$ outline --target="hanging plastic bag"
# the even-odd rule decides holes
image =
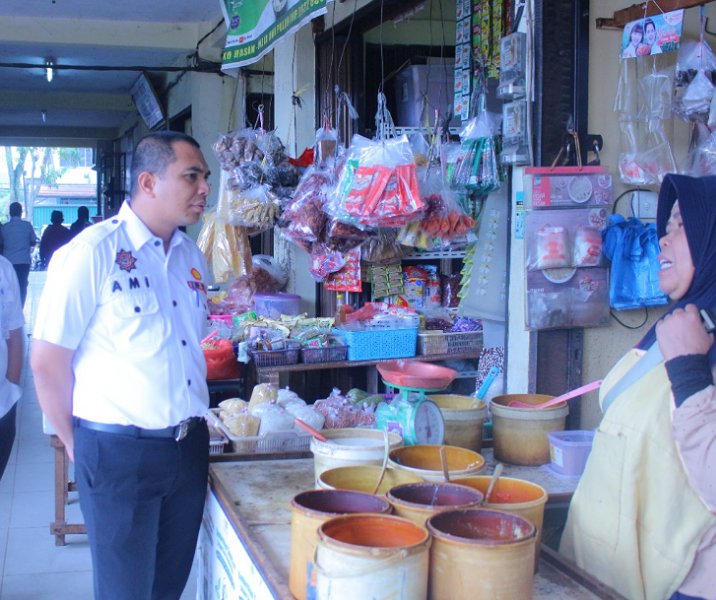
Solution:
[[[676,69],[676,77],[674,93],[673,111],[680,118],[688,121],[703,122],[707,121],[712,98],[714,94],[714,82],[716,74],[716,56],[706,41],[702,39],[696,41],[687,40],[682,42],[678,53]]]
[[[659,289],[658,280],[659,264],[658,260],[659,246],[655,224],[643,224],[639,219],[632,217],[627,220],[619,214],[610,216],[610,225],[602,232],[603,242],[603,253],[611,262],[609,289],[610,306],[618,311],[648,306],[664,305],[668,303],[668,297]]]

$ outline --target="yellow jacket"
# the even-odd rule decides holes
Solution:
[[[671,411],[672,407],[671,388],[663,362],[641,377],[618,396],[604,416],[595,436],[594,443],[587,465],[573,498],[560,548],[561,553],[587,571],[631,600],[664,600],[677,591],[690,569],[701,539],[708,530],[716,524],[716,519],[689,485],[672,433]],[[600,390],[600,400],[627,373],[644,353],[633,349],[623,357],[605,378]]]

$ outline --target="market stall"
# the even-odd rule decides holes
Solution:
[[[228,597],[249,598],[294,598],[289,590],[291,497],[313,487],[313,461],[309,459],[289,459],[274,461],[219,462],[211,465],[211,484],[200,541],[198,595],[203,599]],[[607,599],[621,597],[562,561],[553,552],[543,547],[539,567],[534,579],[534,599]],[[550,496],[548,503],[558,503],[570,496],[576,483],[572,480],[561,479],[538,467],[507,467],[504,474],[538,482],[548,489]],[[492,472],[495,462],[487,452],[487,472]]]

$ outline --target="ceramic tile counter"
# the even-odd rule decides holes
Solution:
[[[199,544],[199,567],[198,598],[209,600],[228,598],[289,599],[293,598],[287,586],[290,563],[290,499],[298,493],[314,487],[313,459],[305,459],[261,460],[215,463],[210,466],[211,487]],[[538,573],[534,577],[534,599],[575,600],[619,597],[603,587],[576,568],[568,568],[554,552],[543,546]],[[576,483],[554,475],[542,467],[506,467],[504,475],[526,478],[539,483],[558,497],[571,495]],[[487,462],[485,473],[491,473],[494,466],[490,451],[485,451]]]

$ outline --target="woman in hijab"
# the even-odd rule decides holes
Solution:
[[[699,309],[716,306],[716,177],[693,178],[679,175],[666,175],[658,200],[657,229],[661,243],[659,285],[675,302],[635,348],[622,357],[605,378],[600,390],[600,403],[605,416],[597,429],[589,461],[574,495],[559,552],[631,600],[716,598],[716,409],[716,349],[700,318]]]

